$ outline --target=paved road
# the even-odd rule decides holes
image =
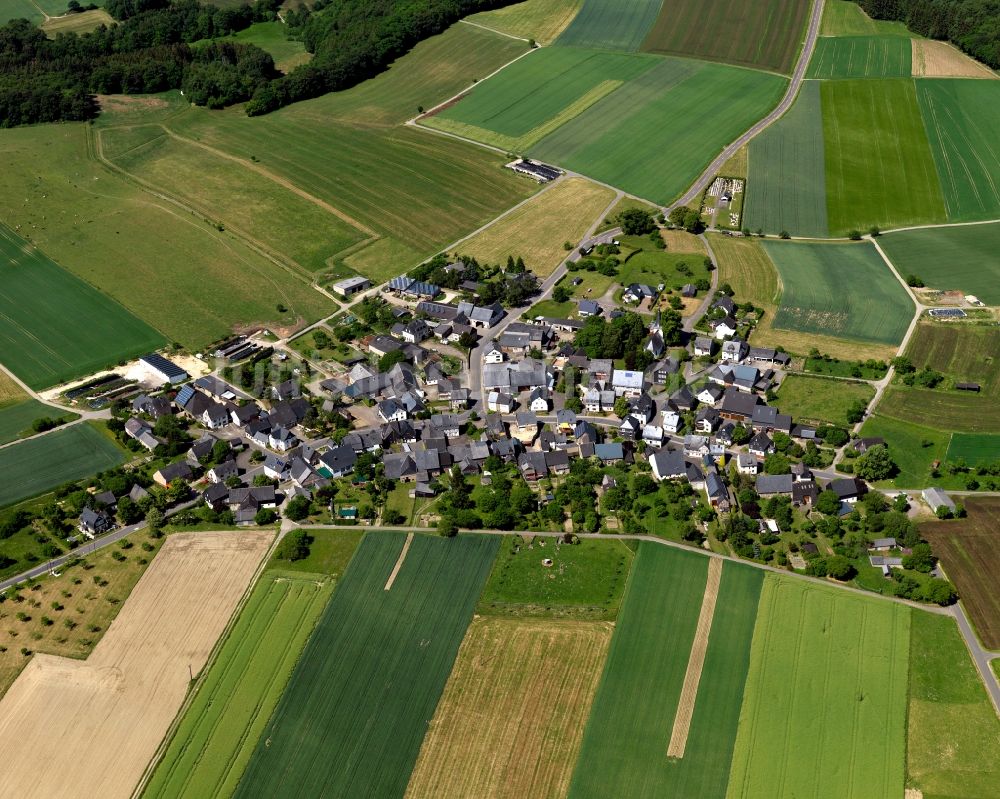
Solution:
[[[780,118],[793,104],[805,75],[819,32],[825,0],[815,0],[802,50],[788,88],[780,103],[769,114],[754,125],[723,150],[720,154],[707,168],[686,193],[670,207],[688,205],[697,199],[718,173],[725,162],[730,158],[744,145]]]

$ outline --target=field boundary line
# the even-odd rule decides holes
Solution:
[[[458,22],[471,26],[496,34],[502,36],[520,41],[528,42],[532,40],[526,38],[513,35],[482,24],[470,21],[466,19],[462,19]]]
[[[667,756],[680,759],[684,756],[706,655],[717,601],[723,568],[723,560],[711,559],[708,565],[707,579],[695,634],[673,724],[671,736],[667,750]]]
[[[401,551],[393,568],[384,586],[384,591],[388,592],[392,587],[402,567],[410,547],[414,538],[415,533],[411,531],[407,535]]]

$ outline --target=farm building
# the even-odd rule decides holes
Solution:
[[[432,299],[441,293],[441,288],[433,284],[422,281],[417,281],[404,275],[399,277],[393,278],[388,285],[390,289],[400,293],[415,297]]]
[[[959,308],[934,308],[927,312],[932,317],[946,320],[963,318],[967,316],[966,312]]]
[[[362,276],[354,276],[339,281],[332,284],[332,289],[342,296],[348,297],[367,289],[372,285],[370,280]]]
[[[534,162],[528,159],[520,159],[507,165],[507,167],[518,173],[531,177],[540,183],[545,183],[556,179],[562,175],[561,170],[543,163],[538,162]]]
[[[185,371],[175,364],[162,356],[152,352],[151,354],[143,356],[139,359],[146,370],[155,378],[161,382],[166,383],[181,383],[188,379],[188,375]]]
[[[922,495],[924,500],[935,513],[942,507],[947,508],[951,513],[955,513],[956,507],[955,502],[946,494],[940,489],[936,487],[932,487],[923,490]]]
[[[958,390],[976,392],[976,393],[980,392],[981,388],[980,383],[968,382],[957,382],[954,387]]]

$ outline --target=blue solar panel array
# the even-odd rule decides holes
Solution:
[[[181,407],[184,407],[194,395],[195,391],[194,387],[190,385],[184,385],[178,392],[175,399],[176,403]]]

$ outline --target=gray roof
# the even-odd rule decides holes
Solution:
[[[763,474],[757,476],[756,485],[756,492],[761,495],[780,494],[792,494],[793,478],[792,474],[776,475],[769,475]]]

